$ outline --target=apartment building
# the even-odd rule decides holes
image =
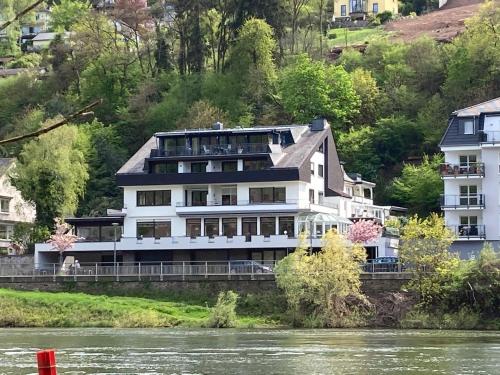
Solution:
[[[210,129],[176,131],[156,133],[117,173],[117,182],[124,190],[124,205],[121,211],[110,212],[110,216],[98,218],[70,218],[66,221],[74,226],[76,233],[82,240],[69,253],[83,262],[114,261],[115,254],[119,262],[254,260],[259,261],[278,260],[297,247],[299,233],[307,231],[309,245],[316,249],[321,248],[321,236],[332,227],[344,234],[355,219],[372,218],[383,224],[392,208],[373,206],[373,184],[362,180],[360,176],[349,177],[344,172],[338,158],[330,126],[325,120],[319,119],[308,125],[296,125],[226,129],[218,122]],[[370,257],[393,255],[397,248],[397,239],[384,237],[372,244],[368,244]],[[36,244],[37,263],[57,261],[57,256],[48,244]]]
[[[469,258],[476,255],[483,246],[485,241],[490,242],[498,249],[500,236],[500,97],[489,101],[453,112],[449,120],[448,127],[441,141],[440,146],[445,156],[445,163],[441,166],[440,171],[444,184],[444,193],[441,198],[441,207],[444,212],[447,225],[453,230],[457,237],[452,249],[459,251],[462,257]]]

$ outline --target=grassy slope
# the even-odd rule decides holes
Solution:
[[[5,289],[0,289],[0,327],[161,327],[184,326],[202,326],[211,311],[208,307],[188,302],[175,302],[135,297],[107,296],[99,296],[80,293],[57,293],[17,291]],[[260,316],[238,316],[238,323],[239,327],[260,326],[268,325],[272,323],[270,319]]]
[[[352,29],[347,29],[347,45],[358,45],[373,41],[373,40],[385,37],[387,37],[389,34],[380,27],[374,28]],[[341,47],[345,46],[345,29],[332,29],[329,33],[330,35],[335,34],[336,38],[327,40],[330,47]]]

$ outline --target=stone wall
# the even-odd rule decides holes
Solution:
[[[32,255],[3,255],[1,256],[0,257],[0,266],[3,265],[30,265],[32,268],[34,265],[34,256]]]

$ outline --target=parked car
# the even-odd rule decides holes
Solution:
[[[404,270],[404,266],[402,265],[400,266],[399,258],[392,256],[388,256],[386,257],[380,257],[373,259],[366,264],[364,268],[364,272],[396,272]]]
[[[243,260],[241,261],[231,261],[230,264],[231,269],[231,273],[241,273],[245,274],[258,273],[271,273],[273,272],[272,268],[264,264],[251,260]]]

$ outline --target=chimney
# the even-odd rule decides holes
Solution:
[[[223,123],[222,123],[218,121],[216,122],[212,125],[212,129],[215,130],[223,130]]]
[[[311,131],[321,131],[325,129],[328,125],[328,123],[326,119],[322,118],[315,118],[311,123]]]

